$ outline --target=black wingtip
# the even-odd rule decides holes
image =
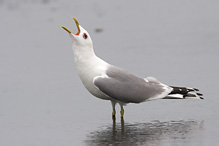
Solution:
[[[201,96],[200,99],[204,100],[203,96],[202,98]]]
[[[203,94],[199,93],[195,93],[199,96],[203,96]]]

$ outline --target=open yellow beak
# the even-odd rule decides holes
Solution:
[[[79,24],[76,18],[72,17],[74,20],[76,24],[78,31],[75,35],[79,35],[80,33],[80,29]],[[70,30],[63,26],[60,26],[70,34],[72,33]]]

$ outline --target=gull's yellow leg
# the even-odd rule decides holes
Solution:
[[[124,114],[124,109],[122,105],[121,104],[121,109],[120,114],[121,112],[121,118],[123,118]]]
[[[116,111],[114,106],[113,109],[112,115],[113,119],[116,117]]]
[[[112,108],[113,108],[112,117],[114,120],[116,117],[116,111],[115,107],[116,103],[112,101],[111,100]]]

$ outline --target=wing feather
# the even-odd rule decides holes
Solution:
[[[143,79],[119,68],[112,66],[108,69],[107,68],[106,74],[103,76],[96,77],[94,80],[94,85],[100,90],[107,95],[115,99],[125,103],[138,103],[155,98],[162,98],[166,96],[170,91],[168,90],[166,85],[163,84],[156,80],[151,79],[147,80]]]

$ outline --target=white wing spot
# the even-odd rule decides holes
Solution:
[[[145,78],[144,80],[148,83],[149,81]]]

